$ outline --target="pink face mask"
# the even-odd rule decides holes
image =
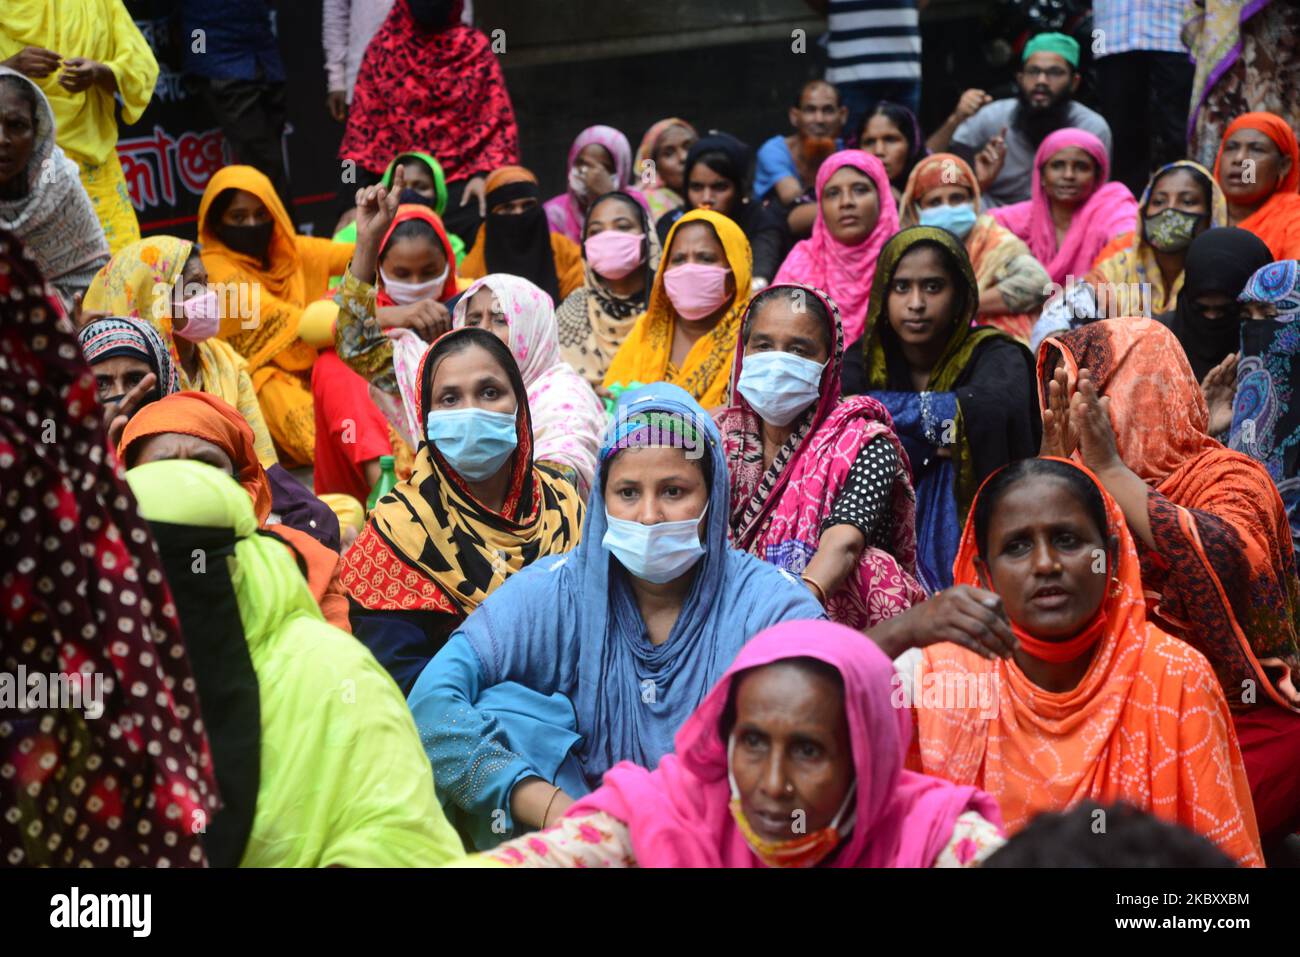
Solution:
[[[601,277],[612,279],[621,279],[639,266],[643,260],[642,248],[645,240],[644,234],[623,232],[618,230],[607,229],[588,238],[584,244],[587,259],[593,270]]]
[[[667,294],[678,314],[685,320],[700,320],[716,312],[727,299],[726,280],[730,272],[729,268],[702,264],[686,263],[671,268],[664,274],[664,282]]]
[[[186,322],[183,328],[175,329],[175,335],[195,343],[204,341],[216,335],[220,327],[220,316],[217,293],[211,289],[182,302]]]

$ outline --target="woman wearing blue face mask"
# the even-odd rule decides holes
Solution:
[[[660,383],[623,394],[602,452],[580,545],[569,554],[544,560],[509,581],[470,616],[421,674],[408,698],[434,769],[440,801],[479,850],[557,819],[571,802],[598,785],[604,772],[621,759],[652,767],[672,749],[673,735],[728,666],[746,638],[779,621],[825,617],[799,580],[728,545],[729,484],[720,434],[700,406],[678,387]]]
[[[1047,299],[1050,276],[1030,251],[1026,243],[987,214],[981,214],[981,196],[977,178],[967,163],[953,153],[938,153],[925,158],[912,171],[900,204],[900,222],[904,227],[918,224],[946,229],[961,239],[974,269],[979,289],[979,305],[975,324],[995,327],[1026,343],[1041,304]]]
[[[567,551],[578,542],[583,507],[571,484],[533,461],[532,421],[522,377],[510,351],[497,337],[482,329],[468,328],[445,333],[426,353],[415,376],[419,387],[418,417],[426,432],[416,455],[413,473],[379,501],[346,556],[340,579],[350,598],[353,633],[370,648],[405,692],[455,628],[510,576],[539,558]]]
[[[926,597],[917,579],[915,518],[916,506],[907,457],[884,405],[867,396],[840,398],[844,337],[837,307],[827,295],[809,286],[778,283],[752,299],[742,323],[733,373],[730,406],[714,415],[722,433],[732,491],[729,516],[735,545],[802,578],[835,621],[861,630],[900,613]]]

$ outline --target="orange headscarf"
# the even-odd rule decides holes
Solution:
[[[925,648],[917,681],[919,749],[924,772],[986,790],[998,800],[1008,832],[1015,833],[1039,812],[1063,810],[1089,798],[1104,804],[1121,800],[1206,836],[1242,865],[1263,866],[1260,844],[1248,782],[1225,698],[1205,658],[1147,620],[1137,551],[1119,506],[1086,469],[1077,466],[1101,491],[1107,514],[1107,535],[1119,540],[1118,559],[1102,605],[1106,628],[1088,671],[1074,690],[1051,694],[1033,683],[1013,660],[989,660],[952,643]],[[955,583],[978,586],[973,506],[953,570]],[[990,700],[958,707],[930,706],[932,687],[974,689]]]
[[[259,525],[264,524],[272,509],[272,495],[270,483],[256,455],[253,431],[245,419],[236,409],[220,398],[209,393],[189,391],[172,394],[144,407],[131,418],[123,433],[119,453],[124,462],[131,463],[130,450],[137,442],[147,437],[167,433],[178,433],[197,437],[216,445],[229,456],[236,470],[235,477],[253,499],[254,509]]]
[[[1225,130],[1215,162],[1214,177],[1219,183],[1224,146],[1234,133],[1243,129],[1255,130],[1268,136],[1284,157],[1290,158],[1290,168],[1277,185],[1273,193],[1256,211],[1236,225],[1258,235],[1269,247],[1275,260],[1300,258],[1300,193],[1300,145],[1290,125],[1282,118],[1270,112],[1250,112],[1237,117]]]
[[[1155,614],[1164,626],[1207,656],[1234,708],[1256,704],[1242,689],[1262,689],[1257,697],[1300,712],[1300,647],[1300,594],[1288,518],[1279,492],[1263,466],[1244,454],[1228,449],[1208,435],[1208,410],[1185,353],[1172,332],[1159,322],[1138,317],[1098,321],[1045,340],[1037,355],[1041,406],[1045,407],[1046,385],[1061,356],[1073,394],[1079,368],[1088,368],[1099,393],[1110,399],[1110,417],[1119,454],[1127,466],[1160,494],[1150,498],[1149,509],[1157,554],[1143,553],[1143,574]]]
[[[440,302],[445,302],[456,294],[458,285],[455,254],[442,221],[434,211],[423,205],[417,204],[402,204],[398,208],[389,227],[381,240],[379,258],[383,258],[393,234],[400,225],[411,220],[419,220],[426,223],[434,230],[445,256],[448,266],[447,277],[437,297]],[[391,298],[385,295],[379,305],[393,305]]]

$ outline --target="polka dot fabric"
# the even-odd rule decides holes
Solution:
[[[194,683],[156,550],[106,440],[92,376],[68,321],[15,238],[0,231],[0,551],[0,672],[42,677],[53,687],[82,688],[82,708],[62,707],[70,701],[46,701],[34,709],[6,708],[0,712],[0,866],[204,866],[201,831],[220,805]]]

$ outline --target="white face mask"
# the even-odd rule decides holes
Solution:
[[[380,266],[379,273],[384,290],[393,301],[399,305],[405,305],[429,299],[435,299],[445,283],[449,274],[450,264],[448,263],[441,274],[426,282],[416,283],[403,282],[390,279]]]

